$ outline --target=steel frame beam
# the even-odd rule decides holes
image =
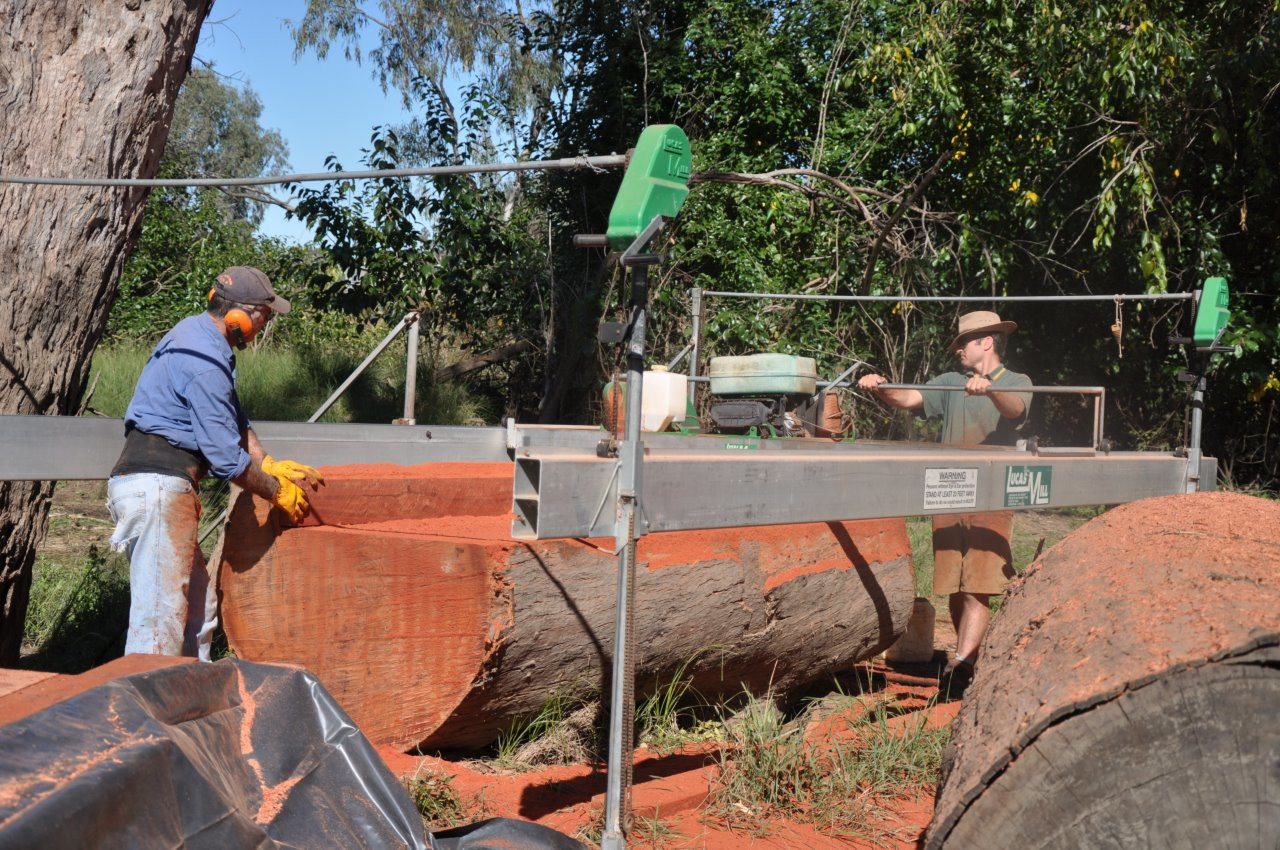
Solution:
[[[409,465],[433,462],[507,462],[511,456],[507,449],[507,432],[501,428],[485,428],[329,423],[257,422],[253,428],[269,452],[312,465],[387,463]],[[12,416],[0,416],[0,480],[106,480],[124,445],[124,422],[120,419],[94,417]]]
[[[1217,461],[1154,452],[1074,453],[973,450],[921,451],[901,445],[896,451],[751,453],[649,452],[646,457],[642,520],[645,532],[652,532],[1002,510],[1034,509],[1117,503],[1214,487]],[[513,538],[612,537],[616,520],[611,509],[617,494],[616,462],[583,455],[562,454],[516,458]]]

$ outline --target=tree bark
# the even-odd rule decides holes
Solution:
[[[953,728],[926,847],[1275,847],[1280,839],[1280,727],[1273,721],[1280,696],[1280,504],[1233,493],[1201,493],[1143,500],[1113,509],[1075,531],[1037,561],[1007,598],[986,639],[983,656]]]
[[[279,528],[279,513],[243,492],[233,502],[219,562],[223,620],[230,645],[241,659],[298,663],[315,673],[373,742],[406,748],[457,749],[486,745],[517,718],[536,712],[555,695],[584,697],[606,692],[611,666],[617,559],[606,551],[613,541],[558,540],[523,542],[510,539],[511,467],[505,464],[437,464],[420,467],[334,468],[312,502],[323,527]],[[915,598],[909,547],[902,519],[652,534],[640,539],[634,608],[638,698],[642,698],[682,665],[702,697],[769,689],[783,694],[885,649],[904,629]]]
[[[7,118],[0,132],[0,175],[153,177],[160,160],[176,95],[189,67],[200,26],[211,0],[124,0],[107,4],[93,0],[8,2],[0,13],[0,107]],[[0,184],[0,322],[0,414],[74,414],[87,380],[91,357],[102,335],[124,262],[135,240],[148,191],[138,188],[101,189]],[[0,664],[13,665],[19,656],[35,549],[44,534],[52,482],[7,482],[0,487]]]

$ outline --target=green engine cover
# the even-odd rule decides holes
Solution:
[[[632,243],[657,215],[673,219],[681,208],[688,193],[688,183],[691,172],[691,153],[688,138],[682,129],[675,125],[652,125],[643,130],[632,155],[610,213],[607,236],[610,248],[621,251]]]
[[[1228,307],[1228,287],[1226,279],[1222,277],[1212,277],[1205,280],[1201,293],[1196,312],[1193,335],[1194,344],[1199,349],[1206,349],[1217,342],[1222,331],[1229,322],[1230,314]]]

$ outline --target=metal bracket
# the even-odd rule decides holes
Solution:
[[[627,323],[606,321],[600,323],[597,336],[600,343],[610,345],[619,344],[623,342],[626,337],[628,327]]]

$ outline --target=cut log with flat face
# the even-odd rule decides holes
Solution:
[[[538,711],[555,694],[604,692],[611,660],[617,560],[607,552],[612,540],[513,541],[510,533],[511,469],[507,464],[437,464],[413,468],[330,468],[313,501],[316,516],[330,523],[343,516],[353,523],[284,529],[265,503],[241,493],[233,505],[220,558],[223,620],[231,646],[241,658],[295,662],[314,672],[373,741],[402,747],[469,748],[489,743],[517,717]],[[640,540],[635,607],[639,695],[684,662],[700,693],[788,690],[846,667],[885,648],[903,631],[915,596],[904,522],[893,520],[654,534]],[[386,520],[370,521],[379,502]]]
[[[1280,504],[1231,493],[1205,493],[1144,500],[1111,510],[1074,532],[1036,562],[1009,596],[985,641],[984,656],[955,723],[926,847],[1095,847],[1273,848],[1280,843],[1280,726],[1275,720],[1280,698]]]

